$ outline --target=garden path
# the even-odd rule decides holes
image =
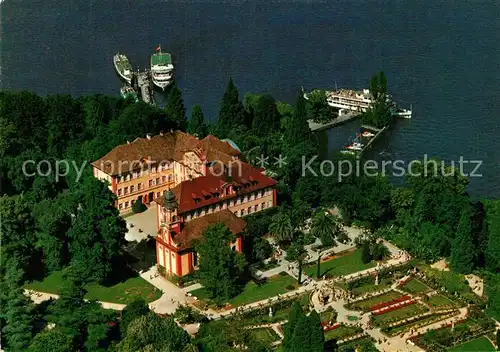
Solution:
[[[39,292],[31,290],[24,290],[25,294],[36,304],[39,304],[52,298],[54,299],[58,299],[60,295],[41,292]],[[102,306],[102,307],[106,309],[121,310],[126,306],[125,304],[121,304],[106,302],[98,301]],[[84,300],[87,301],[89,300]]]

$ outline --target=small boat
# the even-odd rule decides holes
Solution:
[[[132,99],[136,102],[138,102],[138,96],[136,92],[132,87],[128,85],[124,85],[120,90],[120,95],[125,99],[131,98]]]
[[[117,73],[120,77],[122,79],[129,84],[131,83],[132,75],[132,67],[126,55],[118,53],[114,55],[113,60],[115,69]]]
[[[363,148],[363,144],[362,144],[358,142],[354,142],[353,144],[349,145],[346,147],[348,150],[361,151]]]
[[[368,131],[364,131],[362,134],[362,137],[370,138],[374,136],[375,134],[372,133]]]
[[[392,107],[391,112],[392,116],[400,117],[410,119],[412,116],[412,108],[408,109],[399,108],[394,104],[393,109]]]
[[[409,119],[412,117],[412,111],[407,109],[402,109],[401,108],[394,110],[392,113],[393,116],[401,117]]]

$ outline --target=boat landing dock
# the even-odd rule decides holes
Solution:
[[[154,91],[152,86],[152,82],[150,78],[150,74],[147,70],[143,72],[139,72],[137,75],[137,79],[138,91],[140,92],[140,96],[143,101],[149,104],[154,105],[155,105],[154,95]]]
[[[349,112],[336,118],[329,122],[323,124],[319,123],[315,123],[314,121],[310,120],[308,120],[309,127],[313,132],[331,128],[338,125],[342,124],[355,118],[361,116],[358,112]]]

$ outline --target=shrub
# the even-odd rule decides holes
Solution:
[[[296,288],[292,285],[287,285],[285,288],[285,289],[291,291],[289,290],[293,290]]]
[[[137,200],[132,202],[132,211],[135,213],[141,213],[148,209],[147,208],[145,204],[144,204],[140,201]]]
[[[184,324],[188,324],[207,321],[207,318],[191,307],[186,305],[180,305],[177,309],[174,314],[174,316],[178,321],[179,323]]]

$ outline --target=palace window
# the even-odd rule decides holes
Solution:
[[[160,178],[156,178],[155,182],[156,180],[155,184],[158,185],[160,184]]]
[[[123,203],[121,203],[120,202],[119,207],[120,210],[123,209]]]
[[[125,187],[124,190],[124,194],[128,194],[128,187]]]
[[[138,187],[139,192],[142,188],[142,183],[138,183],[137,187],[138,185]]]
[[[167,177],[166,176],[162,176],[162,183],[165,183],[167,179]]]
[[[252,206],[248,207],[248,213],[249,215],[252,211],[252,207],[250,207]]]
[[[254,205],[254,211],[257,212],[258,210],[258,205],[256,205],[258,204]]]
[[[265,204],[263,201],[261,204],[261,210],[265,209]]]
[[[133,193],[135,188],[134,184],[133,186],[132,184],[130,187],[130,192]]]
[[[128,208],[129,207],[129,203],[127,200],[125,203],[125,208]]]
[[[149,180],[149,187],[151,187],[155,184],[153,184],[154,181],[153,180]]]
[[[122,189],[118,189],[118,196],[121,196],[122,192]]]

